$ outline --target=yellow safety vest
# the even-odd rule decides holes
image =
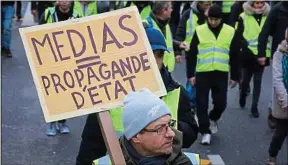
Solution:
[[[76,12],[80,13],[81,16],[87,16],[96,15],[97,13],[97,1],[95,1],[88,3],[87,12],[83,11],[81,6],[81,2],[80,4],[79,0],[75,1],[74,2],[74,11],[78,11]]]
[[[167,24],[166,27],[166,33],[165,35],[163,34],[165,36],[165,40],[166,42],[167,48],[169,52],[166,51],[164,55],[163,62],[165,67],[167,67],[169,72],[170,72],[174,71],[175,67],[175,59],[173,47],[173,39],[169,24]],[[162,33],[162,32],[158,25],[157,24],[151,17],[147,17],[144,21],[146,21],[148,24],[148,26],[154,28],[158,30]]]
[[[45,10],[44,14],[44,18],[46,21],[46,23],[51,23],[58,22],[58,18],[55,10],[55,7],[49,7]],[[73,10],[72,19],[75,18],[80,18],[81,16],[78,12]],[[50,12],[50,16],[49,14]]]
[[[196,72],[206,72],[218,70],[218,71],[229,72],[229,59],[230,59],[229,55],[230,47],[235,31],[231,26],[224,24],[217,39],[206,23],[203,25],[201,25],[197,27],[196,28],[197,35],[199,39],[198,51],[197,60]]]
[[[112,163],[110,159],[109,155],[107,155],[105,156],[93,161],[92,165],[112,165]],[[184,152],[183,152],[190,160],[192,163],[193,164],[200,164],[200,158],[199,154]]]
[[[196,14],[192,12],[194,11],[191,8],[190,10],[190,14],[189,18],[186,23],[186,35],[185,40],[184,42],[188,45],[190,45],[191,42],[194,34],[195,32],[195,30],[198,25],[198,18]]]
[[[260,26],[258,23],[254,17],[255,16],[249,15],[243,12],[240,16],[243,20],[244,29],[243,36],[247,41],[248,43],[248,47],[253,53],[253,54],[257,56],[258,54],[258,38],[261,31],[267,18],[266,16],[262,16]],[[270,52],[270,43],[268,42],[267,41],[266,57],[270,57],[271,56]]]
[[[166,104],[169,108],[171,112],[171,117],[172,119],[177,121],[178,119],[178,106],[180,94],[180,88],[177,88],[172,91],[168,92],[168,94],[162,98],[162,99]],[[118,108],[117,108],[110,110],[110,114],[112,119],[114,128],[118,136],[119,136],[123,135],[124,129],[123,125],[122,116],[123,111],[122,107]],[[177,124],[176,127],[177,129]]]
[[[222,12],[225,13],[230,13],[231,12],[231,8],[232,6],[235,2],[235,0],[234,1],[230,1],[224,0],[222,3]]]

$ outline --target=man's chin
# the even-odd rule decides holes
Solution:
[[[172,145],[171,147],[166,148],[164,152],[167,156],[168,155],[172,153],[173,149]]]

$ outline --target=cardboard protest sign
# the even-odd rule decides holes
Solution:
[[[166,94],[165,88],[142,24],[140,16],[136,7],[125,8],[96,16],[92,16],[55,23],[25,28],[21,28],[20,32],[33,77],[45,118],[46,122],[54,121],[83,115],[103,111],[121,105],[126,94],[130,91],[136,91],[142,88],[148,88],[157,95],[162,96]]]

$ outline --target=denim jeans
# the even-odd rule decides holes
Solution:
[[[13,6],[7,5],[3,6],[1,6],[1,42],[2,48],[10,49],[11,39],[12,24],[14,13],[15,12],[14,5]]]

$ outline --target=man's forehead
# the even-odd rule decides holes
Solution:
[[[161,125],[169,123],[171,119],[170,115],[166,115],[158,119],[146,126],[146,128],[153,128],[158,126]]]

